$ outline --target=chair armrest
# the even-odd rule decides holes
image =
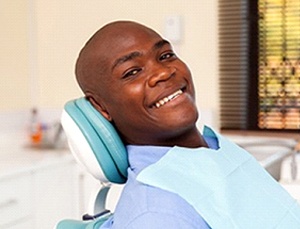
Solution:
[[[74,220],[68,219],[60,221],[54,228],[55,229],[95,229],[100,227],[108,218],[112,216],[112,213],[106,213],[108,214],[104,214],[96,219],[84,221]]]

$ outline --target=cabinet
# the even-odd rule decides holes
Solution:
[[[73,161],[63,161],[54,164],[50,166],[39,169],[34,171],[33,175],[34,191],[33,189],[34,197],[32,203],[34,211],[34,223],[33,228],[39,229],[41,228],[45,229],[49,228],[53,228],[56,223],[63,218],[72,218],[77,216],[77,210],[78,206],[77,202],[76,180],[75,165]]]
[[[0,199],[0,228],[7,228],[11,229],[23,228],[24,224],[27,225],[32,226],[32,222],[31,220],[33,215],[32,206],[32,201],[33,197],[32,192],[32,177],[29,171],[24,173],[15,175],[16,176],[8,176],[0,182],[0,188],[1,192]]]
[[[72,155],[68,152],[61,153],[53,152],[29,152],[9,160],[5,157],[0,160],[0,228],[7,229],[53,229],[58,222],[64,219],[81,219],[82,215],[88,212],[91,195],[100,187],[99,182],[78,165]],[[118,200],[121,186],[115,186],[109,194],[109,199],[107,207],[111,210],[114,210],[115,204]]]
[[[16,169],[4,174],[0,174],[0,228],[11,229],[53,229],[57,222],[63,219],[69,218],[74,219],[81,219],[81,215],[86,212],[87,205],[90,191],[97,181],[84,171],[79,168],[72,156],[69,153],[63,156],[61,155],[52,155],[48,158],[41,155],[34,155],[43,158],[34,162],[28,159],[29,164],[21,168],[19,163]],[[7,165],[7,161],[0,159],[0,165],[2,161]],[[26,160],[21,160],[24,166]]]
[[[32,220],[28,219],[30,220],[23,221],[25,222],[21,221],[23,222],[18,222],[18,223],[11,226],[4,227],[3,229],[31,229],[33,228],[33,224]]]

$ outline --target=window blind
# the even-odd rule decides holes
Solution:
[[[259,86],[258,90],[259,98],[259,120],[258,124],[261,129],[300,129],[300,0],[258,0],[259,20]]]
[[[248,31],[249,33],[248,16],[248,5],[246,0],[219,0],[218,10],[219,12],[219,54],[220,96],[220,101],[221,105],[220,109],[221,127],[223,129],[247,129],[247,115],[248,113],[247,102],[249,94],[248,91],[248,75],[249,69],[248,64],[249,40]]]
[[[259,0],[255,1],[249,0],[219,0],[219,39],[220,99],[221,129],[239,129],[300,130],[300,0]]]

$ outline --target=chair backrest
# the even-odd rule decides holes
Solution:
[[[90,174],[103,183],[116,183],[121,184],[126,182],[127,178],[127,174],[128,162],[126,149],[116,130],[111,123],[104,118],[84,97],[67,102],[65,106],[61,118],[61,123],[66,134],[71,151],[78,163],[83,165]],[[101,187],[97,194],[93,199],[94,205],[93,214],[88,220],[85,214],[84,221],[67,219],[58,222],[55,228],[58,229],[94,229],[98,228],[113,214],[106,210],[105,209],[105,202],[110,185],[106,185]]]
[[[111,123],[104,118],[91,104],[86,98],[80,98],[68,102],[65,106],[62,115],[61,122],[67,137],[70,148],[74,156],[80,164],[83,164],[86,169],[97,179],[105,183],[117,183],[121,184],[126,182],[128,165],[127,152],[125,147],[116,130]]]

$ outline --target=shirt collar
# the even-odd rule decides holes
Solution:
[[[143,169],[148,166],[155,163],[163,157],[172,147],[161,146],[143,145],[127,145],[126,147],[127,149],[130,168],[133,172],[138,173]],[[217,137],[211,129],[207,127],[205,127],[203,136],[209,147],[209,148],[214,149],[218,149],[219,147],[218,142],[218,138]]]
[[[159,146],[139,145],[129,145],[125,147],[127,148],[129,164],[131,169],[132,170],[137,173],[139,172],[146,167],[150,165],[155,163],[167,153],[172,147]]]

